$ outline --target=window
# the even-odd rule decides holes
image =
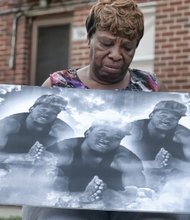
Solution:
[[[69,55],[70,33],[70,24],[61,22],[63,18],[60,20],[42,20],[34,23],[33,30],[33,34],[32,45],[33,49],[32,52],[31,73],[32,71],[31,80],[31,84],[36,85],[41,85],[44,81],[49,75],[51,73],[55,71],[67,68],[69,64]]]

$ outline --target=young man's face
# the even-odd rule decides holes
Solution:
[[[171,112],[163,110],[157,110],[151,114],[151,125],[152,125],[157,129],[166,131],[169,130],[174,129],[177,125],[181,117],[173,112]]]
[[[33,121],[40,124],[47,124],[53,122],[57,117],[57,116],[60,112],[59,110],[49,105],[45,105],[41,104],[36,106],[30,110],[30,119],[31,117]]]
[[[96,31],[95,33],[90,40],[90,53],[91,65],[91,69],[93,76],[99,80],[109,83],[113,83],[121,81],[125,76],[131,63],[134,56],[137,44],[137,38],[132,41],[128,40],[129,39],[114,36],[110,33],[106,31]]]
[[[98,128],[94,128],[90,131],[89,131],[85,141],[88,143],[89,148],[95,151],[105,153],[103,152],[108,152],[118,148],[123,137],[120,133],[112,128],[100,128],[96,127]]]

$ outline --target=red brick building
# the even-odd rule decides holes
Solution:
[[[0,0],[0,83],[40,85],[48,74],[56,70],[71,67],[80,67],[88,64],[88,51],[87,42],[85,37],[84,24],[87,13],[94,0]],[[190,0],[136,0],[144,12],[146,17],[145,32],[145,39],[140,48],[134,61],[134,65],[142,69],[144,66],[157,74],[162,81],[165,82],[171,91],[190,91]]]
[[[88,49],[84,29],[84,23],[90,7],[94,0],[0,0],[0,83],[19,84],[40,85],[45,78],[47,78],[48,74],[56,70],[69,67],[79,67],[88,64]],[[137,0],[144,13],[146,18],[145,31],[145,36],[139,47],[139,51],[134,61],[135,66],[149,69],[155,72],[162,81],[165,82],[171,91],[190,91],[190,0]],[[3,208],[9,215],[14,213],[10,209],[7,211]],[[3,213],[1,209],[0,213]]]

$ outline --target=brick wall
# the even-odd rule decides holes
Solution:
[[[70,65],[73,67],[79,67],[83,66],[88,65],[89,57],[89,53],[88,44],[86,40],[82,40],[84,41],[75,41],[72,43],[71,56],[71,60]],[[73,17],[74,15],[73,24],[73,28],[76,27],[84,26],[85,22],[85,20],[89,12],[89,8],[91,7],[80,7],[75,10]]]
[[[168,86],[171,91],[189,91],[190,87],[190,29],[190,0],[157,0],[156,24],[156,33],[155,56],[155,71],[160,79]],[[31,69],[30,65],[31,53],[31,39],[32,23],[35,18],[30,18],[15,12],[20,7],[32,10],[39,8],[39,0],[1,0],[0,3],[0,83],[30,84],[30,73]],[[85,0],[52,0],[48,8],[55,7],[63,7],[63,1],[65,5],[84,3],[83,6],[77,7],[73,14],[73,27],[83,26],[89,7],[85,2]],[[88,64],[88,46],[86,40],[81,41],[74,41],[71,46],[70,61],[70,66],[80,67]],[[12,30],[13,26],[13,22],[17,15],[17,35],[15,51],[11,50],[11,44],[14,40],[14,35]],[[10,66],[10,58],[12,57],[16,58],[13,66]],[[138,3],[152,2],[152,0],[137,0]]]
[[[36,10],[40,10],[40,0],[1,0],[0,3],[0,69],[0,83],[21,84],[30,84],[31,58],[31,41],[32,21],[38,17],[28,17],[24,15],[26,13],[20,14],[19,9],[26,12]],[[76,5],[83,4],[83,8],[78,7],[76,7],[76,13],[74,13],[74,21],[73,26],[83,26],[85,18],[87,12],[86,7],[86,0],[51,0],[51,3],[48,5],[47,10],[52,8],[67,7],[71,5]],[[71,65],[76,66],[82,66],[87,64],[88,60],[88,47],[86,41],[84,42],[73,42],[71,50]],[[14,21],[16,24],[16,34],[13,33]],[[15,47],[10,45],[15,39]],[[55,17],[52,13],[49,17]],[[81,52],[80,53],[80,60],[77,53]],[[10,59],[13,60],[12,65],[10,63]],[[58,15],[60,16],[64,16],[64,13]],[[79,12],[84,9],[86,12]],[[42,11],[46,10],[42,8]],[[48,17],[44,15],[44,17]]]
[[[30,52],[30,47],[29,49],[30,41],[30,36],[29,38],[30,29],[28,25],[28,21],[25,16],[24,17],[22,13],[18,12],[17,13],[18,9],[19,1],[15,0],[15,1],[8,0],[10,1],[1,1],[0,4],[0,62],[0,82],[3,83],[28,84],[28,76],[30,68],[29,62],[30,62],[29,56]]]
[[[164,83],[168,86],[169,90],[176,91],[190,91],[190,0],[164,0],[159,2],[157,9],[156,28],[156,40],[155,57],[156,55],[155,64],[155,71]]]

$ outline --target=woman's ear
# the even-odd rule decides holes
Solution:
[[[90,47],[91,39],[89,38],[87,39],[88,45],[88,47]]]

